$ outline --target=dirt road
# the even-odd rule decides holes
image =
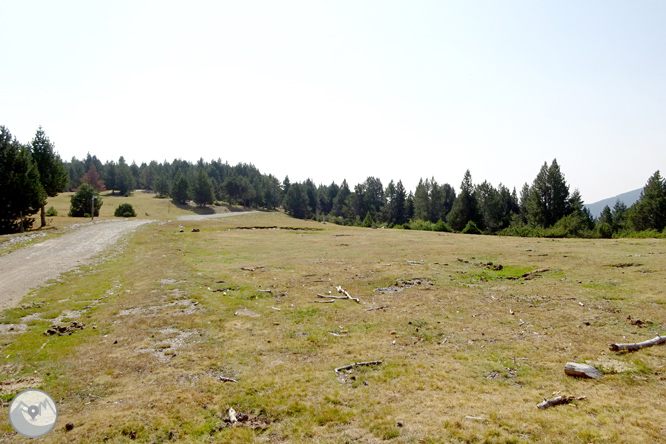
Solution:
[[[0,257],[0,310],[17,305],[23,297],[32,289],[44,284],[47,280],[56,278],[61,274],[87,262],[106,248],[114,244],[123,236],[133,231],[141,225],[152,222],[151,220],[125,220],[121,221],[103,221],[88,225],[73,232],[20,249]]]
[[[236,216],[249,214],[257,212],[255,211],[240,211],[238,212],[222,212],[213,214],[199,215],[190,215],[182,216],[178,217],[178,220],[205,220]]]

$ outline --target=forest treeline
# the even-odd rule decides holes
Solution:
[[[128,164],[122,156],[116,161],[102,162],[94,155],[62,162],[40,126],[32,142],[24,145],[15,140],[3,126],[0,138],[0,208],[6,209],[1,217],[0,230],[7,232],[30,226],[29,215],[43,209],[47,197],[66,190],[75,191],[84,183],[90,184],[97,192],[107,190],[127,196],[136,189],[153,190],[158,198],[170,198],[181,205],[191,201],[201,206],[225,202],[252,208],[283,209],[291,216],[346,225],[521,236],[558,237],[666,237],[666,183],[658,170],[649,178],[639,200],[629,208],[620,202],[603,210],[599,218],[592,218],[577,189],[571,190],[556,160],[543,164],[532,183],[525,183],[519,193],[501,184],[494,186],[488,182],[474,183],[470,171],[466,171],[457,193],[449,183],[439,183],[434,177],[421,179],[413,192],[406,189],[400,180],[383,185],[380,179],[371,177],[351,188],[347,182],[316,185],[312,179],[292,183],[287,176],[283,180],[261,173],[254,165],[241,163],[232,166],[221,160],[190,162],[182,160]]]
[[[577,189],[571,191],[556,159],[549,164],[545,162],[531,184],[524,184],[519,194],[503,185],[494,186],[486,181],[474,185],[469,169],[465,174],[458,192],[448,183],[439,184],[435,178],[421,179],[413,192],[407,191],[401,181],[390,181],[385,187],[379,178],[371,177],[351,188],[345,179],[341,184],[317,185],[312,179],[292,183],[287,176],[282,182],[274,176],[263,174],[251,164],[230,165],[219,160],[207,162],[202,159],[195,163],[179,160],[128,165],[121,156],[117,162],[109,161],[103,164],[94,156],[89,155],[83,160],[73,159],[65,164],[69,173],[69,189],[75,189],[82,182],[91,183],[90,176],[97,175],[107,189],[124,194],[140,188],[154,191],[158,196],[169,197],[181,203],[192,200],[198,205],[207,205],[222,201],[257,208],[275,209],[281,206],[290,216],[348,225],[472,233],[549,237],[611,237],[616,236],[661,237],[666,235],[666,183],[658,171],[648,180],[640,199],[630,209],[618,201],[613,208],[606,207],[599,218],[592,217]]]

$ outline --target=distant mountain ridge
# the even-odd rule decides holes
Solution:
[[[609,198],[590,204],[583,205],[588,208],[593,217],[599,217],[605,206],[608,205],[612,209],[618,199],[628,207],[629,207],[635,203],[639,198],[643,188],[641,188],[631,191]]]

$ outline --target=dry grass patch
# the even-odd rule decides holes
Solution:
[[[44,442],[130,442],[222,442],[477,442],[481,443],[658,442],[665,432],[656,419],[664,413],[664,348],[660,346],[620,355],[607,350],[610,342],[636,342],[663,332],[666,321],[663,285],[666,243],[655,240],[556,240],[486,237],[392,230],[349,228],[290,219],[283,215],[259,213],[226,220],[172,222],[139,231],[123,252],[107,263],[39,291],[20,308],[6,311],[4,321],[16,325],[32,314],[25,333],[0,334],[0,365],[11,365],[15,373],[2,378],[42,377],[41,386],[58,400],[62,424],[73,421],[75,429],[67,433],[60,425]],[[45,337],[42,330],[66,311],[77,312],[87,328],[67,336]],[[599,365],[606,375],[595,381],[566,377],[562,369],[568,360]],[[536,404],[558,392],[588,398],[571,404],[538,411]],[[335,296],[339,285],[362,303],[341,299],[328,303],[315,303],[318,294]],[[382,360],[382,365],[362,366],[337,373],[333,369],[356,362]],[[2,419],[0,436],[20,441]],[[225,421],[231,406],[244,420],[234,424]],[[636,325],[635,319],[650,320],[652,324]],[[288,227],[292,229],[255,229],[251,227]],[[638,261],[641,266],[613,266]]]

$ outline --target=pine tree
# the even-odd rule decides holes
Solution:
[[[206,173],[203,168],[198,168],[192,188],[192,193],[194,202],[201,207],[214,203],[213,186],[212,181]]]
[[[186,177],[179,173],[178,174],[173,183],[170,195],[177,202],[184,205],[187,204],[189,197],[189,184]]]
[[[407,194],[405,189],[400,179],[396,185],[395,204],[392,211],[391,220],[394,224],[403,224],[408,221],[409,217],[408,215],[407,200]]]
[[[54,197],[58,194],[64,191],[68,181],[68,173],[59,155],[54,152],[54,146],[40,125],[31,143],[31,150],[33,159],[39,172],[39,179],[42,186],[48,197]],[[46,200],[41,208],[41,227],[46,226],[45,206]]]
[[[338,217],[343,216],[343,213],[346,200],[351,193],[351,192],[347,183],[344,179],[333,202],[332,214]]]
[[[475,194],[470,171],[467,170],[461,184],[461,191],[455,200],[451,211],[447,217],[447,221],[452,228],[457,231],[461,231],[465,228],[469,221],[472,221],[479,229],[483,229],[482,217],[479,211],[477,198]]]
[[[118,163],[117,170],[116,182],[116,186],[119,191],[121,195],[127,195],[131,193],[135,188],[135,182],[134,175],[122,156],[121,156]]]
[[[532,224],[546,227],[550,227],[563,217],[575,211],[571,204],[569,196],[569,188],[555,158],[549,168],[545,162],[529,191],[529,199],[527,204],[528,214],[528,219]]]
[[[308,197],[304,186],[298,183],[290,184],[289,189],[285,198],[285,209],[290,216],[302,219],[309,217]]]
[[[634,204],[630,210],[630,222],[635,230],[644,230],[653,229],[661,232],[666,226],[666,184],[658,169],[649,179],[642,191],[638,201]]]
[[[429,220],[430,216],[430,183],[427,178],[424,183],[423,179],[420,179],[414,193],[414,218],[418,220]]]
[[[37,166],[33,161],[29,147],[21,145],[4,126],[0,126],[0,191],[0,233],[23,232],[24,229],[32,226],[34,219],[28,217],[38,211],[45,203],[47,195],[39,179],[39,172]]]
[[[112,194],[115,194],[115,190],[119,189],[118,188],[117,183],[118,168],[114,161],[110,161],[105,164],[103,171],[103,177],[105,185],[108,189],[112,191]]]

